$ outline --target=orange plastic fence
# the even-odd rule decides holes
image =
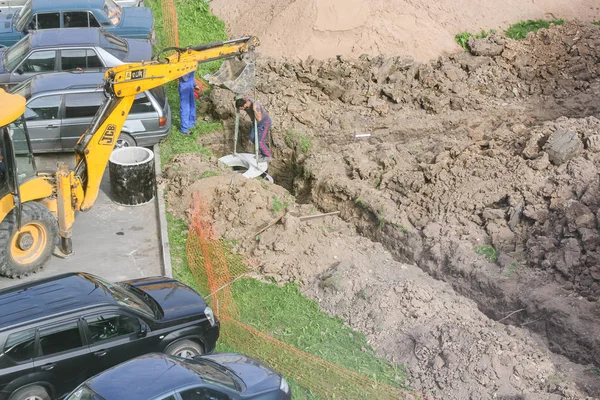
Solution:
[[[174,0],[161,0],[161,6],[165,39],[165,43],[167,47],[180,47],[178,28],[177,13]],[[200,92],[202,92],[210,87],[208,83],[200,78],[196,77],[195,80],[200,89]]]
[[[316,397],[324,399],[414,399],[423,397],[374,380],[361,374],[341,367],[298,349],[239,321],[239,312],[232,295],[231,283],[248,272],[249,268],[242,257],[233,253],[230,245],[219,237],[215,230],[208,205],[199,193],[195,193],[192,202],[192,212],[186,248],[189,267],[202,291],[210,294],[210,302],[221,322],[221,339],[222,343],[269,365],[290,379],[311,391]]]
[[[403,399],[422,399],[422,396],[387,385],[309,354],[238,321],[239,313],[231,292],[231,283],[249,272],[249,267],[242,257],[229,250],[231,246],[216,233],[207,203],[197,192],[193,198],[192,215],[186,248],[189,266],[199,287],[208,294],[208,298],[221,322],[221,339],[224,344],[263,362],[309,390],[317,397],[324,399],[341,399],[345,400],[372,399],[382,400]],[[166,45],[179,47],[177,16],[174,0],[161,0]],[[208,83],[196,77],[196,81],[203,91]]]

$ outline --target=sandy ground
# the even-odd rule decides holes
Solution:
[[[250,34],[258,36],[261,41],[260,53],[268,56],[305,59],[309,56],[322,59],[339,55],[358,56],[362,54],[409,55],[420,61],[427,61],[440,55],[460,51],[453,37],[462,31],[477,32],[483,29],[505,29],[516,21],[539,18],[556,19],[562,18],[589,21],[600,19],[600,3],[596,0],[576,0],[568,2],[563,0],[480,0],[476,1],[460,0],[417,1],[407,0],[250,0],[242,2],[227,0],[212,0],[211,7],[214,13],[226,21],[231,36]]]

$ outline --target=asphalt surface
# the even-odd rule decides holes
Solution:
[[[120,206],[110,200],[110,185],[107,165],[98,198],[90,211],[77,213],[73,229],[73,253],[69,258],[63,259],[53,256],[40,272],[21,279],[11,279],[0,277],[0,288],[11,286],[19,283],[66,272],[85,271],[115,281],[141,277],[163,275],[160,247],[160,240],[156,200],[142,206],[128,207]],[[56,155],[35,155],[38,171],[53,171],[59,159],[74,168],[74,155],[70,153],[61,153]]]

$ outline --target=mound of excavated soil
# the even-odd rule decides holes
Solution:
[[[412,56],[421,61],[427,61],[440,55],[459,50],[454,38],[457,33],[465,31],[477,32],[481,30],[505,28],[520,20],[544,18],[580,18],[587,21],[600,19],[600,6],[596,0],[579,0],[568,2],[561,0],[507,0],[503,1],[489,0],[474,2],[466,0],[439,0],[434,2],[402,0],[256,0],[240,1],[214,0],[210,4],[214,13],[226,21],[230,35],[238,37],[247,34],[257,35],[261,41],[260,52],[268,56],[305,59],[309,56],[320,59],[332,57],[342,54],[347,56],[404,54]]]
[[[236,242],[237,250],[259,266],[262,274],[277,280],[303,283],[305,294],[318,300],[323,310],[345,318],[348,324],[367,335],[369,343],[388,360],[406,365],[410,375],[411,385],[435,399],[502,399],[517,398],[540,399],[586,399],[574,383],[583,372],[583,367],[555,358],[541,347],[526,330],[493,322],[479,311],[475,303],[455,293],[450,285],[434,279],[414,265],[397,262],[381,245],[358,235],[353,225],[335,216],[303,221],[299,217],[316,213],[313,206],[296,204],[288,192],[276,185],[227,173],[198,180],[190,179],[181,174],[181,159],[166,167],[164,183],[170,197],[181,199],[176,205],[169,201],[170,211],[184,219],[188,213],[185,206],[195,191],[201,192],[208,202],[218,232],[226,238]],[[216,171],[215,161],[202,156],[187,155],[185,166],[197,171]],[[260,233],[258,241],[255,233],[279,215],[284,215],[281,222]],[[277,204],[283,204],[285,208],[278,209]]]
[[[543,30],[521,42],[498,36],[470,43],[474,55],[463,53],[420,64],[405,56],[345,58],[297,62],[260,59],[256,95],[273,117],[272,143],[276,155],[269,170],[278,183],[292,190],[294,195],[324,211],[336,211],[361,234],[382,243],[399,261],[415,264],[432,276],[450,283],[457,292],[474,300],[481,311],[494,319],[539,333],[550,349],[584,365],[600,365],[600,238],[599,231],[600,179],[600,81],[600,26],[568,22],[564,26]],[[225,134],[231,136],[232,94],[218,89],[210,93],[216,115],[226,120]],[[314,296],[322,296],[326,289],[304,278],[311,268],[296,270],[274,263],[272,274],[301,279]],[[345,266],[342,271],[362,276],[375,269],[354,261],[355,254],[346,258],[356,269]],[[342,284],[337,295],[356,301],[354,286]],[[340,315],[352,310],[332,301],[323,307]],[[461,386],[443,386],[444,395],[462,396]],[[296,246],[310,248],[311,240],[300,236]],[[313,145],[306,155],[301,148],[308,140]],[[304,264],[300,256],[290,258],[294,265]],[[375,321],[365,317],[363,331]],[[494,247],[496,254],[478,255]],[[590,391],[598,397],[600,390],[596,386]],[[395,280],[401,275],[389,275],[386,279]],[[403,311],[390,308],[389,314]]]

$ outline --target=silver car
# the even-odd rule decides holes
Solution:
[[[0,49],[0,85],[13,86],[37,74],[44,73],[82,69],[99,68],[109,68],[129,62],[149,61],[152,56],[152,46],[149,40],[135,39],[124,39],[114,35],[100,28],[73,28],[68,30],[62,29],[50,29],[32,32],[11,47]]]
[[[103,71],[89,72],[67,72],[36,75],[12,89],[11,92],[25,97],[27,102],[25,118],[31,141],[33,153],[72,151],[79,138],[88,128],[92,120],[105,98],[102,86],[104,75]],[[171,125],[171,115],[165,88],[161,86],[137,95],[117,142],[117,147],[132,146],[150,146],[167,136]]]
[[[27,0],[0,0],[0,12],[10,12],[10,9],[12,9],[24,6]],[[144,0],[115,0],[116,3],[122,7],[140,7],[144,6]]]

